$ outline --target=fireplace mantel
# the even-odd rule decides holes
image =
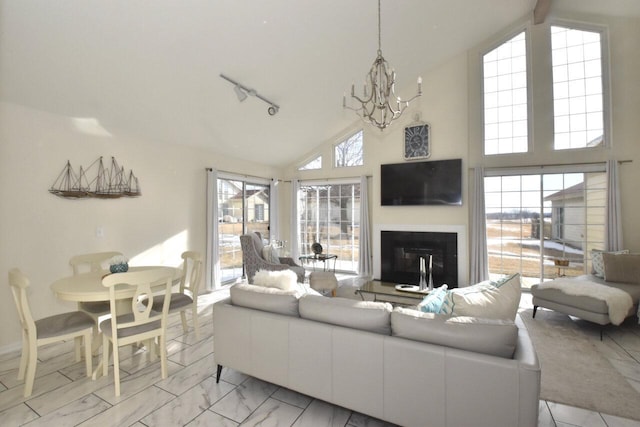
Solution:
[[[468,262],[467,233],[465,225],[456,225],[402,224],[378,224],[373,226],[373,256],[374,278],[379,279],[381,275],[381,263],[380,259],[381,255],[381,231],[402,231],[425,232],[436,232],[457,233],[457,239],[458,280],[458,286],[462,287],[468,285]]]

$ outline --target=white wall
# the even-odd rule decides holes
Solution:
[[[233,158],[223,157],[209,151],[140,140],[112,129],[106,129],[112,136],[95,136],[77,129],[72,118],[55,116],[2,102],[0,106],[0,249],[0,271],[4,276],[5,285],[0,287],[0,352],[18,344],[20,337],[18,318],[6,277],[9,268],[19,267],[31,280],[30,302],[36,318],[74,309],[75,304],[57,300],[48,286],[56,279],[72,273],[67,260],[76,254],[117,249],[130,258],[133,265],[177,265],[181,262],[180,254],[187,249],[205,252],[206,242],[205,201],[206,167],[268,177],[276,174],[272,169]],[[136,198],[70,200],[51,195],[48,190],[68,160],[77,168],[81,165],[87,167],[101,155],[108,164],[112,155],[126,170],[133,169],[140,182],[143,196]],[[103,227],[104,237],[96,237],[96,227]]]

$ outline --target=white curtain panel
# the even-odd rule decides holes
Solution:
[[[606,216],[605,220],[606,228],[605,232],[606,236],[606,250],[615,251],[624,249],[623,242],[621,215],[621,209],[619,183],[619,166],[617,160],[609,160],[606,162],[607,184],[607,197]]]
[[[360,180],[360,225],[359,248],[358,273],[360,277],[371,278],[373,274],[372,261],[371,235],[370,226],[370,220],[368,194],[368,181],[366,176],[362,176]]]
[[[471,254],[470,265],[470,283],[472,284],[480,282],[489,278],[487,247],[486,228],[485,198],[484,191],[484,170],[481,166],[473,169],[473,188],[471,194],[471,215],[470,222],[471,226],[470,235]]]
[[[276,179],[272,179],[270,185],[269,219],[270,225],[270,237],[271,241],[276,240],[283,240],[280,235],[279,218],[279,210],[278,208],[280,200],[279,193],[280,181]]]
[[[292,189],[291,194],[291,227],[290,236],[291,240],[290,247],[290,256],[295,260],[297,260],[299,256],[298,237],[298,194],[300,185],[299,184],[299,180],[295,179],[292,179],[291,184]]]
[[[207,229],[205,271],[205,285],[208,290],[220,288],[220,269],[218,239],[219,234],[218,225],[218,194],[217,187],[218,173],[216,169],[209,168],[207,171],[207,188],[206,221]]]

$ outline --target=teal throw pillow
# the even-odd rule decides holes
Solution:
[[[435,289],[428,294],[418,305],[418,309],[423,312],[430,313],[440,313],[443,303],[447,293],[448,286],[445,284],[440,287]]]

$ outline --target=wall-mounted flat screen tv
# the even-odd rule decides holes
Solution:
[[[446,160],[413,162],[381,165],[381,202],[382,206],[405,205],[462,205],[462,159],[457,159]]]

